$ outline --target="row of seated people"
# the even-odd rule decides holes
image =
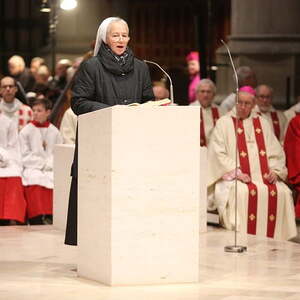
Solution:
[[[52,77],[48,67],[46,64],[44,59],[40,57],[35,57],[31,60],[30,69],[26,67],[23,57],[16,55],[10,57],[8,61],[8,66],[9,76],[13,77],[17,82],[20,88],[17,95],[20,100],[25,103],[30,101],[39,95],[43,95],[54,103],[59,97],[67,84],[72,78],[83,58],[81,57],[76,58],[73,63],[68,59],[62,59],[57,61],[54,72],[55,73]]]
[[[2,130],[0,139],[1,147],[0,161],[1,165],[0,174],[1,181],[0,190],[4,193],[0,197],[1,208],[0,213],[0,223],[7,224],[12,220],[21,223],[28,219],[29,224],[39,224],[50,220],[44,220],[45,216],[51,220],[52,210],[53,170],[53,148],[55,144],[60,143],[74,144],[77,122],[77,118],[70,108],[65,113],[61,125],[61,129],[62,137],[54,126],[47,121],[50,111],[51,103],[47,99],[40,97],[33,102],[31,107],[22,103],[16,96],[18,88],[15,80],[11,77],[4,77],[1,81],[0,122]],[[4,195],[6,190],[11,191]],[[168,93],[163,96],[168,98]],[[19,161],[18,156],[21,157]]]
[[[238,196],[238,229],[248,233],[283,239],[291,239],[297,235],[293,197],[292,193],[287,184],[288,182],[299,194],[300,172],[300,166],[295,163],[297,152],[294,151],[300,147],[299,137],[300,121],[296,110],[289,110],[284,113],[273,108],[272,103],[273,89],[266,85],[258,85],[255,90],[250,86],[241,87],[238,94],[233,97],[233,106],[228,109],[223,105],[218,106],[212,102],[217,91],[214,83],[208,79],[202,79],[198,84],[196,90],[196,100],[191,105],[200,105],[200,145],[208,147],[208,209],[212,211],[217,210],[222,224],[226,229],[235,229],[235,184],[237,184]],[[296,216],[300,218],[300,200],[299,195],[296,201]],[[238,161],[236,167],[236,149],[238,154]],[[237,146],[234,140],[237,134]],[[294,137],[298,135],[298,140]]]
[[[15,94],[17,90],[16,83],[14,79],[10,77],[4,77],[1,81],[0,124],[0,224],[4,225],[13,223],[22,224],[28,223],[33,224],[51,223],[53,206],[53,155],[54,145],[63,142],[62,137],[58,129],[47,120],[51,112],[51,101],[45,98],[37,99],[32,103],[32,107],[25,105],[15,98]]]
[[[202,122],[201,123],[201,140],[202,145],[208,145],[212,144],[209,142],[210,138],[209,134],[213,133],[212,136],[214,136],[214,132],[216,132],[216,130],[212,130],[212,129],[217,122],[216,121],[221,115],[225,113],[225,109],[219,108],[219,109],[215,106],[213,105],[210,112],[207,113],[203,110],[211,108],[210,107],[215,93],[215,87],[213,83],[209,80],[205,79],[200,82],[200,83],[197,88],[197,95],[198,103],[201,104],[201,110],[200,108]],[[8,85],[7,80],[12,80],[8,78],[4,78],[1,82],[2,90],[2,98],[1,103],[3,104],[6,97],[5,95],[10,93],[10,90],[12,90],[15,88],[14,84],[14,80],[13,83],[9,84]],[[231,172],[229,175],[223,174],[224,178],[228,178],[232,179],[228,181],[233,181],[235,175],[239,174],[239,180],[242,182],[240,179],[245,178],[245,174],[249,176],[251,176],[247,173],[243,173],[241,167],[236,172],[236,174],[235,174],[235,170],[228,170]],[[280,178],[284,180],[284,176],[280,177],[278,173],[276,176],[269,170],[270,182],[268,182],[274,184],[274,176],[276,177],[276,181]],[[261,86],[257,87],[257,93],[258,95],[261,90],[265,92],[266,90],[271,94],[272,94],[272,90],[267,86],[263,85],[265,86]],[[248,87],[245,91],[241,91],[247,94],[252,95],[257,104],[259,104],[258,99],[258,97],[253,96],[254,92]],[[223,214],[222,210],[219,210],[220,216],[221,214],[222,221],[227,228],[232,228],[232,223],[229,227],[228,222],[226,224],[226,219],[223,215]],[[282,233],[281,234],[281,235],[277,232],[275,236],[281,238],[289,238],[294,234],[290,232],[286,235]],[[274,138],[274,132],[276,135],[276,127],[278,131],[278,127],[274,126],[274,123],[272,118],[271,117],[272,125],[272,126],[267,125],[269,126],[269,130],[271,127],[271,131],[274,131],[273,136]],[[21,122],[19,121],[23,119],[24,115],[23,113],[18,115],[23,117],[19,119],[18,124],[19,128],[23,126],[24,126],[24,121]],[[213,194],[214,198],[213,196],[214,201],[212,206],[215,205],[215,207],[217,202],[215,195],[216,195],[214,190]],[[254,109],[255,105],[251,108],[251,113],[250,112],[246,119],[248,119],[250,115],[254,114]],[[274,210],[273,213],[269,216],[272,220],[274,217],[276,221],[275,224],[277,222],[277,218],[276,220],[277,215],[274,215]],[[264,95],[263,99],[268,99],[270,103],[271,96],[268,96]],[[256,220],[257,216],[258,215],[252,214],[250,215],[252,219]],[[285,165],[283,165],[282,168],[283,169],[279,168],[284,174]],[[248,153],[245,151],[240,152],[243,153],[247,158]],[[277,133],[277,135],[280,141],[280,132],[284,132],[285,130],[281,131],[279,131],[279,136]],[[263,115],[262,111],[258,114],[256,111],[255,115]],[[213,125],[211,129],[209,129],[209,122]],[[215,162],[215,160],[213,159],[209,159],[209,162]],[[267,152],[263,149],[262,152],[263,154],[265,151],[267,154],[271,152],[269,151]],[[201,95],[206,95],[202,100],[201,102]],[[211,186],[216,185],[216,182],[213,182]],[[276,145],[277,144],[273,141],[272,141],[271,145],[272,144]],[[293,218],[289,216],[289,220],[294,220]],[[208,120],[210,115],[211,117],[211,122]],[[225,207],[228,207],[228,203],[227,201]],[[209,170],[214,170],[210,166]],[[219,178],[218,181],[221,181],[222,178]],[[234,114],[234,110],[230,112]],[[252,193],[256,193],[255,189]],[[278,193],[273,190],[270,192],[273,192]],[[283,228],[279,229],[283,232]],[[273,235],[274,237],[275,232],[274,230]],[[208,117],[208,119],[207,120],[204,118]],[[275,202],[277,203],[277,197]],[[294,221],[292,221],[292,224],[294,224]],[[216,152],[213,156],[215,157]],[[256,103],[254,101],[253,104],[255,104]],[[265,123],[267,122],[263,121],[265,125]],[[262,180],[267,180],[266,178]],[[216,111],[217,109],[217,114],[216,115]],[[232,142],[232,139],[229,140]],[[212,109],[215,107],[216,109]],[[204,140],[203,142],[203,138],[204,136]],[[284,201],[287,202],[288,204],[288,201]],[[287,231],[289,230],[284,229]],[[218,169],[221,170],[221,168]],[[210,195],[212,195],[211,192]],[[228,213],[227,210],[226,213]],[[206,92],[205,90],[206,87]],[[211,132],[209,133],[206,132]],[[281,196],[280,199],[282,198]],[[276,208],[277,210],[277,205]],[[285,215],[287,214],[286,212]]]
[[[216,93],[216,85],[210,79],[202,79],[196,87],[196,101],[189,105],[200,106],[200,146],[208,146],[209,152],[209,169],[208,205],[210,210],[218,209],[222,223],[227,229],[233,229],[234,215],[234,180],[236,175],[239,182],[239,194],[242,204],[240,213],[239,228],[249,233],[264,235],[281,239],[290,239],[296,235],[295,217],[293,199],[291,192],[287,185],[287,172],[285,156],[282,146],[285,141],[289,170],[291,174],[290,162],[294,160],[292,154],[288,154],[288,150],[294,148],[287,145],[290,141],[295,141],[285,134],[290,119],[298,113],[294,108],[284,112],[277,110],[272,106],[273,94],[272,88],[266,85],[258,85],[255,90],[250,86],[241,87],[238,97],[239,101],[236,109],[235,102],[228,112],[225,105],[218,106],[212,102]],[[243,147],[238,169],[233,168],[235,161],[234,156],[235,124],[227,121],[239,118],[240,131],[244,132]],[[62,122],[62,130],[70,133],[74,141],[76,117],[70,109],[65,115]],[[248,124],[255,117],[258,121],[259,130],[263,138],[262,144],[258,144],[254,134],[254,127]],[[155,85],[153,89],[158,98],[168,97],[166,89],[159,85]],[[296,209],[298,218],[300,216],[300,202],[298,199]],[[218,133],[218,122],[221,129],[227,128],[228,132]],[[244,156],[248,158],[247,167],[241,165],[241,161],[245,162]],[[292,176],[289,176],[289,183],[293,184]],[[263,155],[262,160],[258,162],[259,155]],[[211,137],[214,137],[214,142],[210,143]],[[244,189],[251,186],[251,190]],[[247,102],[242,101],[246,97]],[[65,121],[69,119],[69,125]],[[294,182],[293,187],[297,190]],[[233,99],[236,101],[236,94]],[[256,143],[256,147],[252,146]]]
[[[263,178],[257,173],[257,169],[254,171],[251,168],[243,173],[240,165],[238,169],[238,181],[245,180],[244,184],[262,179],[263,187],[271,188],[273,184],[278,181],[276,189],[280,190],[279,199],[275,198],[269,199],[269,202],[276,206],[276,211],[266,211],[268,204],[265,198],[265,191],[260,185],[259,198],[261,203],[266,203],[264,208],[257,207],[258,196],[256,196],[256,212],[249,217],[258,224],[257,226],[259,234],[265,233],[267,236],[274,237],[281,239],[288,239],[292,237],[296,234],[295,225],[295,217],[291,192],[285,184],[287,173],[285,162],[285,155],[282,148],[288,123],[290,119],[297,114],[297,105],[293,108],[285,112],[278,111],[272,106],[273,94],[272,88],[266,85],[258,85],[255,90],[250,86],[242,87],[240,93],[239,98],[249,94],[253,99],[253,106],[247,105],[252,108],[244,119],[251,119],[255,116],[263,120],[264,131],[268,131],[265,143],[271,144],[266,146],[268,150],[263,148],[262,153],[267,152],[265,164],[268,164],[269,157],[272,158],[272,165],[274,169],[277,163],[277,170],[270,169],[266,169],[264,175],[268,174],[268,178]],[[189,105],[200,105],[200,140],[201,146],[207,146],[211,149],[209,145],[210,137],[214,135],[214,129],[219,118],[226,114],[236,118],[235,102],[232,107],[224,106],[218,106],[212,102],[216,93],[216,87],[212,81],[208,79],[203,79],[198,84],[196,88],[196,101]],[[228,175],[224,170],[228,170],[218,166],[216,169],[225,173],[215,182],[210,182],[209,187],[209,209],[212,210],[218,209],[223,225],[229,229],[233,229],[234,211],[234,206],[228,195],[224,197],[224,191],[219,192],[220,183],[225,178],[232,184],[235,174],[235,169],[231,169]],[[75,137],[76,117],[70,109],[66,112],[61,125],[61,129],[69,138],[69,142],[73,144]],[[276,225],[273,230],[266,228],[256,221],[257,214],[269,214],[269,218],[276,220],[272,223]],[[155,83],[153,90],[158,99],[162,99],[168,96],[168,91],[161,85]],[[209,153],[213,153],[209,159],[209,163],[215,163],[215,158],[220,149],[214,152],[210,149]],[[229,138],[227,142],[233,145],[234,135]],[[247,232],[252,233],[257,231],[248,229]],[[293,139],[286,138],[286,144]],[[296,208],[300,209],[300,200]],[[244,210],[242,220],[248,220],[244,218],[245,212]],[[248,205],[243,208],[248,212]],[[224,201],[223,202],[218,198],[218,194]],[[282,203],[286,204],[283,211]],[[261,222],[266,223],[267,217]],[[208,170],[215,170],[212,166]],[[241,225],[245,229],[245,222]],[[259,221],[265,217],[260,216]],[[299,211],[296,217],[300,217]],[[236,95],[234,95],[234,102],[236,99]],[[275,150],[276,155],[271,152]],[[250,159],[252,165],[254,160]],[[227,192],[230,188],[226,186]],[[286,224],[286,228],[281,224]],[[278,203],[278,213],[277,210],[277,201]],[[225,207],[229,210],[224,211]],[[223,158],[219,159],[223,162]],[[250,175],[250,171],[254,172]]]

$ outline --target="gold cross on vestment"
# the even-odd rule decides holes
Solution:
[[[266,152],[263,150],[262,150],[259,152],[261,156],[265,156]]]
[[[247,156],[247,152],[246,154],[243,150],[241,153],[240,151],[240,156],[244,157],[243,158]]]
[[[275,220],[275,216],[273,214],[269,216],[269,220],[273,222]]]
[[[255,215],[253,214],[252,213],[249,217],[250,220],[253,221],[256,219]]]
[[[260,134],[261,133],[261,129],[260,128],[256,128],[256,131],[255,129],[256,133]]]
[[[238,134],[242,134],[243,133],[243,129],[239,128],[237,130]]]
[[[276,193],[273,189],[270,193],[270,194],[273,198],[276,194]]]
[[[277,125],[279,122],[276,120],[274,120],[273,123]]]
[[[254,196],[256,195],[256,192],[253,188],[250,192],[251,195]]]

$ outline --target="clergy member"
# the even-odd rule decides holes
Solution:
[[[187,64],[188,68],[188,72],[190,77],[190,81],[188,89],[188,97],[189,103],[196,101],[196,87],[200,80],[200,69],[199,56],[199,52],[195,51],[191,51],[186,57]]]
[[[213,103],[214,98],[216,93],[216,87],[213,81],[209,79],[202,79],[198,84],[196,90],[196,101],[189,105],[200,105],[200,146],[207,146],[211,135],[217,120],[224,114],[225,114],[225,110],[220,108],[220,107]]]
[[[212,135],[208,149],[208,158],[209,168],[208,181],[209,193],[213,193],[215,204],[218,210],[221,221],[227,229],[234,229],[236,225],[241,232],[283,240],[291,239],[297,234],[293,204],[291,192],[284,182],[287,176],[287,170],[285,166],[285,157],[282,147],[274,135],[268,121],[251,111],[255,105],[255,96],[247,92],[240,91],[238,95],[238,101],[235,109],[219,119]],[[235,224],[235,181],[237,185],[237,196],[238,209],[237,224]],[[237,165],[235,160],[237,152],[238,156]],[[237,134],[237,146],[235,144]]]
[[[284,149],[286,154],[287,161],[288,175],[288,180],[296,192],[296,205],[295,212],[297,218],[300,218],[300,162],[299,158],[300,150],[300,114],[296,115],[290,122],[286,133],[284,145]]]
[[[22,223],[25,221],[26,207],[26,202],[24,197],[24,193],[21,176],[22,169],[19,144],[18,141],[18,136],[17,125],[3,113],[0,112],[0,224],[4,225],[13,224],[17,221]]]
[[[285,116],[283,112],[277,110],[272,106],[273,94],[273,90],[270,86],[266,85],[259,85],[256,89],[256,105],[254,111],[258,113],[268,121],[275,135],[282,145],[283,144],[287,121]]]
[[[53,206],[53,154],[55,145],[63,142],[62,138],[58,129],[47,120],[51,112],[51,102],[47,99],[43,98],[34,100],[32,107],[33,109],[33,120],[20,131],[19,136],[22,156],[23,170],[23,184],[25,187],[25,196],[27,204],[27,213],[30,224],[36,224],[51,223],[52,210]]]
[[[11,77],[4,77],[1,81],[0,91],[2,99],[0,99],[0,109],[5,115],[13,120],[18,127],[19,132],[28,122],[32,121],[32,112],[31,108],[27,105],[23,104],[19,99],[15,98],[18,89],[17,88],[15,80]]]

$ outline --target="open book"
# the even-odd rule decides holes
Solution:
[[[127,106],[166,106],[170,104],[171,104],[171,100],[167,98],[165,99],[154,101],[148,101],[144,103],[140,104],[141,103],[132,103]]]

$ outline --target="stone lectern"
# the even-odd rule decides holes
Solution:
[[[199,107],[162,106],[158,107],[138,106],[133,107],[123,106],[115,106],[79,116],[79,123],[78,228],[78,275],[84,277],[112,286],[123,285],[179,283],[197,282],[199,274],[199,234],[200,214],[205,216],[206,206],[202,205],[204,212],[200,213],[200,121]]]

